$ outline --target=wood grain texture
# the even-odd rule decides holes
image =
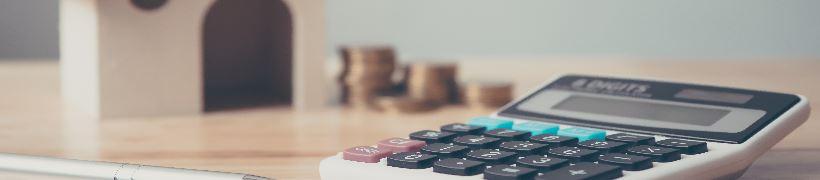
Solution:
[[[350,146],[374,144],[378,140],[390,137],[404,137],[410,132],[422,129],[435,129],[446,123],[464,121],[470,117],[490,113],[472,111],[463,107],[453,106],[422,114],[389,114],[333,108],[316,111],[294,111],[287,107],[267,107],[209,113],[201,115],[169,117],[147,117],[94,120],[60,104],[57,62],[0,62],[0,152],[144,164],[247,173],[284,179],[318,179],[318,161]],[[704,61],[652,61],[478,61],[461,62],[460,76],[464,79],[507,79],[515,82],[517,95],[521,95],[550,77],[562,73],[577,73],[645,77],[804,94],[810,99],[820,97],[820,61],[757,62],[723,61],[718,62]],[[820,145],[819,137],[820,120],[815,116],[756,162],[745,175],[743,179],[820,179]],[[3,172],[0,179],[54,179],[49,177]],[[818,107],[817,100],[811,105]]]

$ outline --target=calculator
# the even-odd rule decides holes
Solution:
[[[810,112],[808,100],[799,95],[744,89],[642,79],[605,77],[581,75],[564,75],[549,81],[545,85],[506,105],[491,115],[477,117],[413,132],[404,137],[387,137],[370,145],[351,147],[321,161],[319,174],[323,179],[580,179],[738,179],[756,159],[808,119]]]

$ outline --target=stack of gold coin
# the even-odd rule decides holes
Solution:
[[[396,64],[395,52],[392,47],[383,45],[358,45],[356,46],[341,46],[340,51],[343,62],[343,68],[339,78],[342,89],[341,99],[343,103],[348,104],[354,107],[372,107],[373,98],[378,95],[389,92],[393,86],[392,77]]]
[[[513,84],[506,82],[473,81],[464,83],[461,90],[462,94],[462,101],[471,108],[480,109],[492,109],[500,107],[504,105],[512,100]]]
[[[380,96],[375,99],[375,103],[383,112],[394,113],[410,113],[426,111],[433,110],[438,106],[422,100],[412,98],[405,96]]]
[[[453,63],[435,63],[428,62],[424,63],[414,63],[407,66],[405,74],[405,79],[406,91],[409,97],[434,104],[445,104],[450,103],[457,99],[458,89],[456,82],[457,64]]]

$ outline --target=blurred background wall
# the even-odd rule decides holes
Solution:
[[[820,58],[820,1],[811,0],[655,0],[605,1],[570,0],[342,0],[327,0],[328,52],[335,56],[338,44],[380,42],[393,44],[398,48],[400,56],[405,58],[492,57],[613,57],[669,60],[674,59],[816,59]],[[59,56],[57,45],[57,0],[0,0],[0,59],[28,59],[55,58]]]
[[[58,41],[58,0],[0,0],[0,60],[13,59],[55,59],[59,56]]]

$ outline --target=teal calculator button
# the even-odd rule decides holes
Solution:
[[[604,140],[606,133],[604,130],[592,129],[588,128],[572,127],[571,128],[567,128],[561,129],[557,132],[557,135],[562,136],[566,136],[575,137],[579,139],[579,141],[594,140]]]
[[[514,130],[523,131],[527,131],[531,132],[532,136],[544,134],[556,134],[559,129],[558,125],[539,122],[526,122],[522,123],[514,124],[512,128]]]
[[[470,125],[481,126],[486,127],[487,130],[490,130],[500,128],[511,129],[513,125],[513,121],[511,120],[495,118],[487,117],[475,117],[470,120],[467,124]]]

